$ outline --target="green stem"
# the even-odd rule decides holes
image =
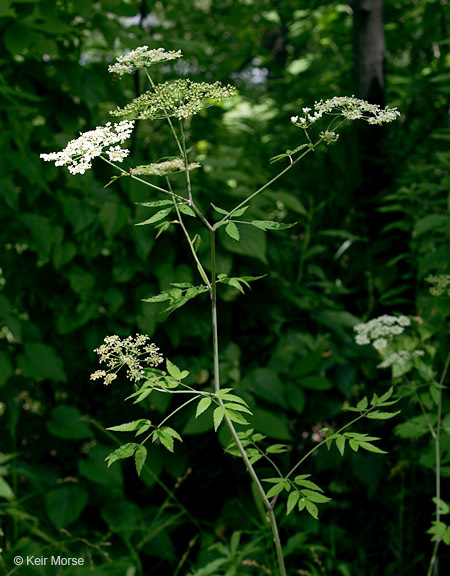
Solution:
[[[131,178],[152,188],[169,195],[174,196],[180,200],[186,203],[186,198],[173,192],[169,191],[140,178],[125,170],[122,167],[118,166],[105,157],[100,155],[100,158],[108,164],[115,168],[121,172],[123,176],[131,177]]]
[[[312,448],[304,457],[300,459],[297,463],[289,472],[285,477],[286,480],[293,474],[302,463],[316,451],[330,440],[330,438],[325,438],[325,439]],[[349,427],[361,419],[365,417],[372,410],[377,406],[373,406],[372,408],[351,421],[337,431],[334,435],[340,434]]]
[[[448,370],[450,362],[450,353],[449,351],[439,384],[438,409],[436,431],[434,438],[435,442],[435,459],[436,469],[435,474],[436,490],[436,522],[440,523],[440,508],[441,486],[440,469],[441,465],[440,458],[440,438],[442,414],[442,389]],[[441,539],[442,538],[438,538],[435,543],[429,567],[428,575],[431,576],[434,569],[434,575],[438,576],[438,559],[437,555]]]
[[[284,169],[269,181],[253,193],[246,199],[239,204],[225,215],[222,219],[215,224],[213,228],[216,230],[221,224],[229,219],[232,214],[240,208],[247,204],[256,196],[269,187],[292,168],[295,165],[309,153],[319,144],[321,140],[319,140],[313,146],[313,148],[309,148],[302,154],[293,161]]]
[[[197,265],[197,268],[203,281],[211,292],[211,284],[203,267],[197,255],[194,245],[184,224],[181,214],[174,198],[174,204],[177,214],[178,220],[180,224],[188,242],[191,252],[195,261]]]
[[[267,519],[270,525],[272,531],[273,541],[276,551],[279,572],[279,576],[286,576],[286,571],[283,553],[276,520],[273,508],[255,471],[242,444],[235,428],[233,424],[226,414],[224,419],[249,473],[260,495],[267,512]],[[214,387],[216,394],[220,389],[219,356],[218,324],[217,313],[216,255],[215,250],[215,237],[216,231],[212,229],[211,234],[211,306],[212,320],[213,342],[214,382]],[[224,407],[222,400],[219,399],[220,406]]]

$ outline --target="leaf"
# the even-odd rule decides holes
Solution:
[[[370,413],[365,416],[370,419],[381,420],[386,420],[394,417],[400,413],[402,411],[398,410],[400,411],[392,412],[393,413],[387,412],[381,412],[375,411]]]
[[[305,500],[305,504],[306,508],[309,513],[313,518],[318,519],[318,509],[316,505],[310,501],[309,500]]]
[[[359,445],[358,441],[354,440],[355,439],[350,439],[349,442],[349,444],[352,450],[356,451],[354,452],[358,451],[359,447]]]
[[[63,362],[52,347],[36,342],[27,342],[24,347],[25,355],[19,355],[18,361],[18,365],[24,376],[35,378],[48,379],[61,382],[67,382],[67,378],[64,369]]]
[[[144,419],[140,419],[119,425],[118,426],[108,427],[107,430],[117,431],[122,432],[126,432],[139,430],[143,426],[150,427],[151,423],[149,420]]]
[[[248,407],[242,403],[237,404],[235,403],[226,403],[225,406],[226,411],[232,410],[233,411],[238,411],[247,413],[251,415],[252,415],[252,413]]]
[[[196,418],[208,409],[211,404],[212,400],[212,398],[208,396],[207,397],[203,397],[199,402],[197,406],[196,414],[195,416]]]
[[[170,213],[172,209],[171,208],[167,208],[160,211],[159,211],[147,220],[135,224],[136,226],[140,226],[150,224],[152,224],[159,221],[163,219]]]
[[[356,406],[358,410],[363,411],[368,407],[368,401],[367,397],[365,397],[360,401],[358,402],[357,406]]]
[[[343,436],[339,435],[337,439],[336,440],[336,445],[342,457],[344,454],[346,438]]]
[[[299,477],[296,477],[295,482],[298,486],[301,486],[305,488],[308,488],[315,491],[322,492],[324,492],[323,491],[318,485],[311,481],[304,479],[299,479]]]
[[[296,225],[297,222],[289,224],[285,223],[281,223],[273,221],[265,221],[255,220],[249,223],[255,227],[265,231],[268,230],[281,230],[290,228]]]
[[[359,442],[359,446],[367,451],[379,454],[386,454],[387,452],[382,450],[379,448],[368,442]]]
[[[230,215],[231,217],[236,218],[241,216],[245,213],[248,208],[248,206],[245,206],[237,210],[230,211]]]
[[[298,491],[294,491],[290,493],[290,494],[287,501],[287,514],[289,515],[293,509],[296,505],[300,497],[300,493]]]
[[[154,207],[169,206],[173,206],[173,201],[171,200],[157,200],[159,201],[154,201],[142,203],[135,203],[141,206],[148,207]]]
[[[215,431],[217,431],[223,419],[225,413],[225,409],[220,406],[215,409],[213,414],[214,426]]]
[[[270,446],[266,449],[266,453],[271,454],[269,453],[277,454],[286,452],[288,450],[288,446],[284,444],[275,444],[271,446]]]
[[[108,468],[113,463],[118,460],[127,458],[133,455],[139,445],[135,443],[126,443],[115,450],[107,456],[105,460],[108,464]]]
[[[181,380],[181,372],[179,368],[168,359],[166,359],[166,365],[168,373],[176,380]]]
[[[267,498],[271,498],[276,495],[282,492],[286,489],[287,489],[287,486],[290,486],[288,482],[284,481],[280,481],[280,482],[276,484],[271,488],[269,490],[266,494]]]
[[[219,229],[219,238],[224,248],[230,252],[258,259],[265,264],[267,264],[266,252],[267,246],[267,238],[264,232],[251,226],[243,226],[240,230],[240,242],[237,242],[232,239],[225,233],[221,233],[221,229]]]
[[[10,501],[14,500],[15,496],[13,491],[7,482],[0,476],[0,498],[5,498],[5,499]]]
[[[87,504],[89,499],[88,492],[80,486],[75,484],[70,485],[66,485],[50,490],[45,497],[45,503],[47,514],[54,525],[58,530],[65,528],[76,521]]]
[[[142,445],[137,449],[134,456],[135,460],[136,468],[138,476],[140,476],[143,467],[147,457],[147,449]]]
[[[312,502],[319,503],[323,503],[327,502],[331,500],[330,498],[324,495],[312,490],[311,490],[306,489],[301,491],[303,496],[309,501]]]
[[[226,233],[232,238],[237,241],[241,240],[240,239],[240,236],[239,231],[235,223],[234,222],[230,222],[226,225],[225,229]]]
[[[215,211],[223,215],[228,215],[229,211],[226,210],[218,207],[215,205],[211,203],[211,205]]]
[[[178,207],[179,211],[184,214],[192,217],[196,217],[196,214],[193,209],[189,206],[185,204],[179,204]]]
[[[51,418],[47,423],[47,430],[54,436],[65,439],[72,439],[77,440],[92,437],[92,432],[87,422],[82,420],[82,415],[77,408],[65,405],[60,405],[52,409],[51,414]]]
[[[248,422],[240,413],[233,410],[228,410],[226,406],[225,409],[225,413],[228,418],[232,421],[243,425],[248,425],[249,423]]]

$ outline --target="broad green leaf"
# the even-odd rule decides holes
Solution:
[[[230,252],[258,259],[265,264],[267,264],[266,252],[267,246],[267,239],[266,235],[263,231],[251,226],[242,226],[239,231],[240,235],[240,241],[237,242],[231,238],[225,233],[221,233],[222,228],[219,231],[219,238],[224,248]]]
[[[151,423],[149,420],[144,419],[140,419],[119,425],[118,426],[108,427],[107,430],[126,432],[139,430],[142,426],[147,426],[147,430]]]
[[[296,505],[300,497],[300,493],[298,491],[294,491],[290,493],[290,494],[287,501],[287,514],[290,514],[293,509]]]
[[[138,476],[140,476],[143,467],[147,457],[147,449],[142,444],[136,451],[134,456],[135,460],[135,463]]]
[[[0,476],[0,498],[3,498],[10,501],[14,500],[15,496],[13,491],[7,482]]]
[[[433,497],[432,500],[434,504],[438,503],[439,505],[439,510],[441,515],[445,515],[450,513],[450,506],[446,502],[439,498]]]
[[[304,388],[312,390],[328,390],[332,388],[332,384],[330,380],[323,376],[317,375],[311,375],[313,376],[308,376],[300,379],[300,385]]]
[[[87,504],[89,499],[88,492],[80,486],[75,484],[66,484],[49,491],[45,497],[45,502],[47,514],[50,519],[56,528],[60,530],[67,527],[75,521],[76,521]]]
[[[223,419],[225,413],[225,409],[220,406],[215,409],[213,414],[214,426],[215,431],[217,431]]]
[[[134,225],[139,226],[151,224],[158,222],[163,219],[170,213],[172,209],[170,208],[169,208],[161,210],[148,219],[142,222],[137,223]]]
[[[53,435],[65,439],[82,439],[92,437],[92,432],[87,422],[83,421],[82,415],[77,408],[71,406],[61,405],[51,410],[51,418],[47,423],[47,430]]]
[[[207,397],[203,397],[199,402],[197,406],[196,414],[196,418],[201,414],[207,410],[211,404],[212,400],[212,398],[208,396]]]
[[[265,231],[268,230],[281,230],[290,228],[296,225],[298,222],[288,224],[286,223],[281,223],[273,221],[265,221],[255,220],[249,223],[255,227]]]
[[[107,456],[105,460],[108,464],[108,467],[116,461],[118,460],[127,458],[133,456],[136,450],[139,445],[136,443],[126,443],[115,450]]]
[[[6,352],[0,351],[0,388],[7,383],[8,379],[12,376],[13,372],[13,367],[9,356]]]
[[[235,223],[234,222],[230,222],[226,225],[225,229],[226,233],[232,238],[237,241],[241,240],[240,239],[240,234],[238,229]]]
[[[66,383],[67,379],[62,361],[53,348],[44,344],[33,342],[27,342],[24,347],[25,354],[18,357],[18,365],[24,376],[35,378],[47,379]]]

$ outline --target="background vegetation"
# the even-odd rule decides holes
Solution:
[[[367,75],[364,5],[374,11],[382,2],[349,3],[326,0],[174,0],[168,3],[131,0],[70,1],[6,0],[0,3],[0,93],[2,117],[0,171],[0,571],[14,574],[14,555],[82,555],[90,560],[85,569],[64,569],[64,575],[223,574],[199,569],[215,558],[229,554],[229,574],[264,574],[263,567],[242,566],[243,559],[270,565],[259,515],[242,464],[224,453],[226,434],[206,434],[213,422],[183,412],[176,423],[185,440],[173,456],[155,446],[140,481],[130,463],[105,468],[104,459],[116,440],[103,428],[138,417],[119,382],[107,389],[88,379],[96,366],[93,351],[108,334],[147,333],[180,366],[188,368],[197,386],[208,386],[211,367],[208,307],[199,298],[164,321],[159,305],[140,302],[173,283],[192,280],[188,257],[178,232],[170,230],[156,241],[149,228],[132,227],[145,209],[134,204],[148,199],[148,192],[125,178],[104,189],[112,173],[103,165],[77,178],[40,161],[38,153],[59,150],[78,133],[109,121],[108,111],[139,92],[141,77],[112,80],[106,68],[115,56],[140,45],[184,51],[181,65],[158,69],[162,80],[181,74],[196,80],[217,80],[237,86],[241,95],[194,118],[189,128],[194,157],[205,167],[193,174],[194,193],[204,208],[212,202],[230,207],[276,173],[268,159],[298,144],[298,130],[290,126],[290,116],[319,99],[352,94],[400,108],[403,117],[387,129],[348,130],[337,145],[315,155],[261,196],[249,210],[256,219],[298,220],[296,228],[269,236],[243,227],[239,244],[224,236],[220,248],[220,271],[267,276],[253,285],[252,298],[239,296],[232,288],[222,288],[220,306],[223,383],[237,388],[254,410],[256,430],[291,445],[292,460],[316,443],[322,424],[335,425],[346,420],[341,407],[368,393],[384,391],[390,379],[376,370],[377,356],[354,344],[352,326],[380,314],[397,312],[425,318],[438,347],[434,367],[441,372],[448,347],[448,298],[431,298],[425,280],[430,273],[449,274],[450,253],[449,174],[449,13],[447,0],[384,0],[384,26],[375,32],[385,45],[382,75]],[[432,546],[425,532],[431,524],[434,475],[428,440],[412,422],[407,431],[397,426],[417,413],[407,400],[397,421],[374,426],[389,456],[355,453],[341,459],[335,450],[319,452],[306,468],[333,499],[317,522],[303,514],[282,521],[282,534],[291,574],[362,575],[425,574]],[[175,154],[165,128],[140,123],[132,146],[138,164]],[[450,442],[442,445],[443,499],[450,478]],[[142,414],[166,410],[165,396],[151,401],[137,410]],[[34,567],[17,573],[52,574],[49,568]]]

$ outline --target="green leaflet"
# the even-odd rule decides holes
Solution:
[[[282,223],[273,221],[255,220],[248,223],[255,227],[265,231],[268,230],[281,230],[290,228],[296,225],[297,222],[292,223],[288,224],[289,223]]]
[[[238,229],[235,223],[234,222],[230,222],[226,225],[225,230],[225,232],[232,238],[237,241],[241,240],[240,239],[240,234]]]
[[[151,224],[158,222],[163,219],[171,212],[172,208],[168,208],[159,211],[147,220],[134,224],[137,226],[139,226]]]

